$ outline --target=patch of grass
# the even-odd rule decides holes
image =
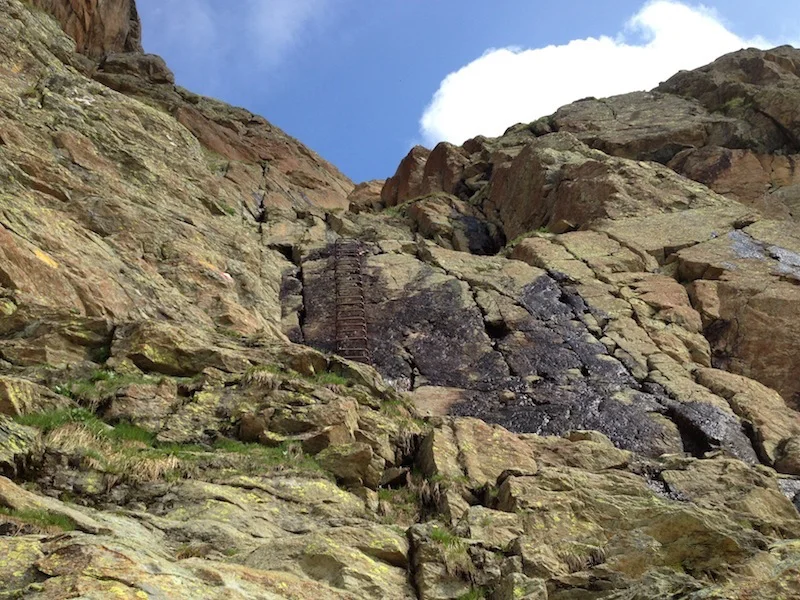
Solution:
[[[87,378],[69,381],[52,387],[54,392],[76,400],[80,400],[94,405],[103,397],[113,393],[126,386],[134,384],[157,384],[165,378],[157,378],[145,375],[122,375],[110,370],[99,369],[92,372]]]
[[[383,209],[383,214],[390,217],[404,217],[404,211],[415,201],[420,198],[414,198],[397,205]]]
[[[214,449],[245,457],[263,467],[289,467],[307,471],[323,471],[322,467],[312,458],[305,455],[297,444],[285,443],[275,447],[269,447],[255,443],[246,443],[226,438],[220,438],[214,444]]]
[[[246,385],[263,387],[268,390],[274,390],[279,388],[283,381],[287,378],[287,374],[277,367],[270,365],[249,368],[242,378],[242,383]]]
[[[380,404],[380,411],[388,416],[401,417],[408,415],[408,404],[402,400],[398,399],[383,399]]]
[[[102,369],[100,369],[93,372],[88,379],[90,382],[95,383],[99,381],[111,381],[118,377],[118,376],[115,372]]]
[[[24,415],[15,417],[15,421],[21,425],[38,428],[45,434],[69,423],[81,423],[94,433],[99,434],[108,428],[92,411],[82,408],[71,408]]]
[[[510,249],[513,248],[526,238],[532,237],[538,234],[546,234],[550,233],[548,226],[543,226],[533,230],[528,231],[517,236],[509,242],[507,243],[506,248]]]
[[[408,506],[416,509],[417,503],[417,497],[413,490],[408,487],[397,488],[399,489],[387,488],[382,488],[377,491],[379,499],[397,506]]]
[[[150,456],[137,454],[129,457],[123,456],[123,460],[112,462],[111,466],[118,468],[117,473],[123,475],[125,479],[137,482],[152,482],[164,479],[169,480],[179,479],[190,471],[186,465],[176,456]]]
[[[148,446],[147,441],[152,442],[154,436],[131,425],[126,425],[118,429],[108,427],[99,433],[89,428],[86,423],[74,422],[65,424],[49,433],[45,439],[47,445],[67,454],[77,454],[82,456],[82,463],[85,468],[101,472],[114,477],[115,481],[123,480],[135,482],[146,482],[187,476],[193,472],[194,467],[188,459],[191,454],[181,455]]]
[[[446,528],[434,526],[430,533],[431,540],[440,546],[441,550],[441,555],[447,571],[452,574],[470,581],[475,570],[474,566],[468,552],[468,547],[464,540],[454,534]]]
[[[228,328],[224,327],[217,328],[217,332],[225,337],[238,341],[245,337],[242,333],[233,329]]]
[[[439,474],[436,474],[429,477],[428,480],[430,483],[459,484],[467,485],[471,482],[468,476],[464,475],[454,477],[450,477]]]
[[[418,428],[424,431],[430,428],[428,423],[422,418],[415,416],[408,402],[401,399],[385,399],[380,401],[380,412],[401,422],[405,422]]]
[[[236,209],[224,203],[220,205],[222,209],[227,215],[231,216],[235,216],[237,213]]]
[[[459,596],[457,600],[483,600],[487,598],[486,591],[482,588],[473,588],[468,592]]]
[[[276,365],[260,365],[250,368],[246,371],[244,380],[250,382],[263,380],[269,375],[276,375],[291,379],[302,379],[314,384],[322,386],[327,385],[335,385],[346,386],[352,383],[345,377],[328,371],[320,372],[310,376],[301,374],[289,369],[286,369]]]
[[[386,216],[393,217],[400,217],[402,213],[401,212],[402,208],[398,205],[399,206],[388,207],[383,210],[383,212]]]
[[[138,442],[147,446],[154,446],[157,436],[153,433],[135,425],[125,422],[121,422],[115,426],[109,431],[108,435],[111,439],[123,441]]]
[[[281,367],[277,365],[259,365],[248,368],[245,374],[249,375],[262,372],[265,372],[278,375],[279,374],[287,375],[287,371]]]
[[[30,98],[35,98],[39,96],[39,91],[36,85],[29,85],[20,93],[20,97],[25,99]]]
[[[378,498],[381,503],[380,510],[383,517],[382,522],[395,525],[402,524],[409,526],[417,522],[420,514],[419,500],[417,492],[409,486],[396,489],[382,488],[377,491]],[[401,531],[405,531],[404,527]]]
[[[121,480],[136,483],[164,480],[169,481],[196,475],[203,464],[217,464],[219,468],[244,473],[260,473],[271,470],[293,469],[304,472],[327,475],[320,465],[312,458],[304,454],[298,443],[287,443],[274,448],[258,444],[247,444],[233,439],[219,439],[212,448],[186,444],[162,444],[157,441],[156,434],[134,424],[123,422],[113,426],[107,424],[83,407],[17,417],[17,422],[40,429],[43,433],[48,447],[68,455],[79,457],[81,468],[106,474],[110,486]],[[212,450],[218,451],[220,455],[215,457]]]
[[[73,408],[42,412],[19,416],[14,419],[19,424],[40,429],[43,434],[48,434],[68,424],[81,424],[86,431],[86,435],[124,442],[137,442],[151,447],[155,442],[155,434],[135,425],[125,422],[120,423],[112,427],[101,420],[90,410],[79,407]]]
[[[104,463],[110,449],[107,439],[93,428],[82,422],[70,422],[62,425],[48,433],[45,438],[48,446],[54,447],[67,454],[78,452],[82,453],[84,457],[95,460],[100,464]]]
[[[208,449],[196,444],[159,443],[153,450],[164,455],[170,455],[170,454],[181,457],[194,455],[200,453],[207,453]]]
[[[315,383],[322,385],[338,385],[345,386],[350,382],[346,378],[331,372],[322,372],[324,373],[319,373],[310,378]]]
[[[75,524],[70,518],[44,510],[16,510],[0,507],[0,514],[22,522],[40,527],[46,529],[56,528],[62,531],[72,531],[76,529]]]
[[[463,544],[462,540],[447,529],[439,527],[433,527],[430,534],[432,540],[441,545],[450,548]]]
[[[227,438],[219,438],[214,444],[215,449],[227,452],[241,454],[249,453],[256,449],[257,444],[248,444],[240,441]]]

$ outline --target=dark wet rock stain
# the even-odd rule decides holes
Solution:
[[[718,449],[752,463],[758,462],[750,441],[737,418],[707,404],[681,402],[670,398],[660,386],[636,380],[628,367],[610,354],[582,321],[590,308],[569,285],[545,274],[525,286],[515,302],[527,312],[527,317],[489,326],[474,299],[474,290],[465,282],[454,277],[442,279],[441,273],[425,263],[402,291],[391,297],[381,282],[381,272],[367,264],[367,295],[370,341],[374,367],[401,390],[424,386],[462,388],[465,400],[451,409],[454,415],[478,417],[516,432],[559,436],[570,430],[589,429],[603,432],[619,447],[648,456],[685,451],[697,456]],[[307,305],[304,331],[306,342],[330,351],[333,333],[330,309],[334,283],[320,255],[312,265],[304,266]]]

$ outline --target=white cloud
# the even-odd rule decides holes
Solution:
[[[241,0],[237,2],[223,3],[210,0],[138,0],[140,13],[145,22],[144,32],[146,47],[151,45],[156,52],[171,48],[183,48],[199,74],[226,65],[230,66],[233,59],[243,56],[255,57],[257,65],[264,69],[279,66],[307,35],[316,35],[315,27],[331,16],[332,0]]]
[[[248,27],[251,38],[251,43],[258,53],[260,58],[271,64],[276,64],[282,61],[286,53],[299,43],[322,18],[326,13],[331,0],[250,0],[249,4]]]
[[[693,7],[674,0],[656,0],[646,4],[625,26],[625,30],[615,36],[575,40],[563,45],[532,49],[508,48],[490,49],[481,57],[445,78],[420,120],[421,134],[430,146],[442,140],[459,143],[478,134],[496,136],[515,123],[528,122],[552,113],[561,106],[588,96],[603,97],[639,90],[651,89],[681,69],[693,69],[708,63],[723,54],[746,47],[766,47],[772,45],[762,38],[744,40],[728,30],[714,11],[702,6]]]

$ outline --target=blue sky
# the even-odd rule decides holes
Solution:
[[[651,88],[680,68],[695,68],[728,51],[751,45],[767,46],[800,41],[800,4],[786,0],[711,0],[702,5],[688,0],[617,0],[602,2],[587,0],[367,0],[137,0],[143,24],[145,50],[164,56],[182,86],[244,107],[263,116],[324,156],[355,181],[389,177],[413,143],[431,146],[443,138],[458,144],[478,133],[497,135],[516,122],[533,120],[574,99]]]

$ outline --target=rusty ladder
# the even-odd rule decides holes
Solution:
[[[338,354],[347,359],[367,364],[371,364],[371,354],[369,348],[363,268],[363,264],[365,252],[362,244],[356,240],[340,238],[336,241],[334,249],[335,289],[336,346]]]

